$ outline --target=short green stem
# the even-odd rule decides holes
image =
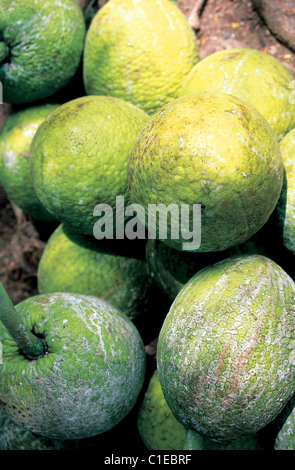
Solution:
[[[1,41],[0,42],[0,63],[2,62],[8,57],[9,53],[9,49],[5,43]]]
[[[24,355],[30,359],[36,359],[45,355],[45,348],[42,340],[33,334],[23,322],[20,317],[3,286],[0,281],[0,320],[10,335],[17,343]]]

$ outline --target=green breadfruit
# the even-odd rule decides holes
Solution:
[[[190,428],[216,441],[239,438],[256,432],[264,427],[278,415],[295,391],[295,363],[294,359],[295,321],[295,282],[273,261],[260,255],[245,255],[240,257],[226,259],[201,270],[185,285],[175,299],[165,320],[159,336],[157,355],[159,377],[165,398],[174,415],[185,427]]]
[[[42,99],[50,96],[67,84],[77,71],[81,59],[86,31],[85,21],[81,8],[75,0],[63,0],[62,2],[54,0],[2,0],[0,7],[0,81],[3,87],[3,101],[9,103],[27,103]]]

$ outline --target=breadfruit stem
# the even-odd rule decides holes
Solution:
[[[0,63],[2,62],[8,57],[9,53],[9,49],[5,43],[0,41]]]
[[[8,295],[0,281],[0,320],[10,335],[17,343],[19,347],[25,356],[30,359],[36,359],[45,355],[45,348],[42,340],[33,334],[22,321],[17,311],[13,305]]]
[[[203,437],[195,431],[192,429],[187,429],[186,438],[184,443],[183,450],[198,450],[202,449]]]

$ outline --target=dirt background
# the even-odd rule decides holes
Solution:
[[[177,4],[189,21],[195,32],[201,59],[218,50],[234,47],[250,47],[266,52],[277,58],[287,66],[295,77],[295,54],[278,40],[268,28],[250,0],[180,0]],[[15,305],[27,297],[37,294],[37,267],[46,242],[56,225],[52,224],[46,224],[35,221],[25,214],[8,199],[0,184],[0,279]],[[65,88],[50,98],[46,102],[63,103],[85,94],[82,77],[81,65],[77,74]],[[97,11],[106,1],[103,0],[79,0],[88,25]],[[13,108],[6,104],[0,104],[0,129],[10,113],[20,110],[21,106]],[[155,357],[156,343],[148,342],[145,350],[152,361]],[[121,429],[124,423],[111,434],[112,444],[116,439],[118,451]],[[138,450],[144,450],[142,443],[137,440]],[[133,414],[127,419],[135,419]],[[111,450],[117,450],[115,445]]]

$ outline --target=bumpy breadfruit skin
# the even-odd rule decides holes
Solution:
[[[137,424],[140,435],[147,448],[153,450],[182,450],[186,436],[186,429],[176,420],[167,404],[162,391],[158,376],[158,372],[156,369],[151,378],[144,396],[138,415]]]
[[[180,9],[169,0],[109,0],[98,12],[92,21],[88,30],[85,42],[83,65],[84,83],[87,94],[114,96],[125,100],[152,114],[166,103],[177,97],[183,79],[199,59],[198,47],[194,33]]]
[[[187,431],[182,424],[175,419],[164,397],[162,389],[160,384],[157,370],[155,370],[151,378],[143,399],[138,415],[137,424],[140,435],[147,448],[153,450],[180,450],[185,449],[185,444]],[[262,449],[257,435],[251,435],[238,439],[218,443],[207,438],[203,438],[200,434],[195,433],[194,445],[193,450],[258,450]]]
[[[80,233],[93,236],[94,230],[98,217],[94,215],[94,209],[98,204],[109,205],[115,215],[116,209],[116,196],[123,196],[125,207],[130,204],[127,179],[127,168],[129,153],[138,133],[148,118],[145,112],[126,102],[117,98],[102,96],[84,96],[65,103],[52,113],[39,127],[32,141],[31,148],[30,168],[33,185],[37,195],[45,208],[59,220],[73,230]],[[113,230],[116,237],[116,223],[114,219]]]
[[[46,354],[38,359],[30,360],[20,353],[17,343],[8,334],[2,325],[0,329],[0,340],[3,346],[3,363],[1,367],[0,392],[0,407],[10,419],[34,433],[53,439],[77,439],[94,436],[112,428],[128,414],[136,402],[143,383],[145,372],[145,353],[143,343],[139,334],[133,323],[116,309],[105,302],[94,297],[67,293],[57,293],[40,295],[29,298],[18,304],[16,308],[27,327],[37,335],[43,337],[48,349]]]
[[[38,436],[32,433],[23,427],[16,424],[1,411],[0,414],[0,450],[59,450],[63,448],[63,441],[49,440],[41,436]]]
[[[236,97],[221,93],[197,93],[176,99],[164,106],[149,119],[137,137],[130,154],[128,172],[128,178],[131,201],[144,207],[146,215],[138,214],[140,220],[151,231],[153,223],[157,238],[173,248],[204,252],[225,250],[245,241],[257,232],[267,221],[274,209],[279,198],[283,182],[283,164],[278,143],[268,123],[254,107]],[[174,235],[169,222],[167,229],[167,236],[161,236],[159,217],[150,214],[152,205],[158,206],[161,217],[166,216],[168,207],[175,207],[180,213],[182,204],[189,208],[189,216],[183,218],[191,231],[198,219],[192,211],[195,204],[201,205],[201,222],[200,226],[201,244],[196,249],[192,246],[184,247],[188,237],[183,236],[182,231],[185,225],[179,215],[180,227],[178,237]]]
[[[291,84],[295,78],[286,66],[273,56],[262,51],[248,48],[233,48],[218,51],[208,56],[194,66],[184,81],[179,96],[199,92],[224,92],[239,97],[254,106],[265,118],[269,123],[278,139],[281,140],[295,125],[295,117],[293,105],[290,101]]]
[[[225,251],[209,253],[195,253],[176,250],[168,246],[162,242],[156,239],[149,239],[146,245],[146,258],[150,275],[152,278],[168,297],[173,301],[186,282],[200,270],[209,265],[213,264],[226,258],[246,254],[261,254],[267,256],[267,254],[262,243],[255,236],[245,242],[230,249]]]
[[[216,441],[239,438],[258,431],[277,416],[295,391],[294,339],[295,335],[294,317],[295,313],[295,283],[275,262],[263,256],[253,255],[224,260],[199,272],[185,285],[176,298],[165,320],[159,336],[157,355],[159,377],[165,398],[175,417],[184,425],[195,430]]]
[[[24,212],[37,220],[51,221],[56,220],[41,204],[34,190],[30,174],[30,167],[29,163],[30,155],[30,144],[39,126],[50,113],[58,107],[58,105],[52,104],[47,104],[43,105],[30,107],[11,114],[5,122],[1,130],[0,137],[0,180],[6,193]]]
[[[45,450],[49,451],[51,450],[55,451],[60,450],[93,450],[105,445],[109,436],[108,432],[90,438],[62,440],[58,439],[52,439],[33,433],[22,426],[19,425],[14,422],[2,411],[0,411],[0,450],[11,450],[16,451],[25,450],[29,451],[36,450]]]
[[[26,103],[36,101],[52,95],[61,88],[67,84],[77,71],[81,59],[86,31],[85,21],[81,8],[75,0],[66,0],[62,2],[51,0],[2,0],[0,8],[0,43],[6,52],[0,59],[0,81],[3,86],[3,98],[6,103]]]
[[[80,7],[75,0],[66,0],[62,2],[58,2],[51,0],[2,0],[0,8],[0,28],[1,40],[7,49],[7,54],[0,58],[0,80],[3,86],[4,101],[10,103],[25,103],[35,101],[50,96],[67,84],[77,71],[83,49],[86,30],[84,17]]]

